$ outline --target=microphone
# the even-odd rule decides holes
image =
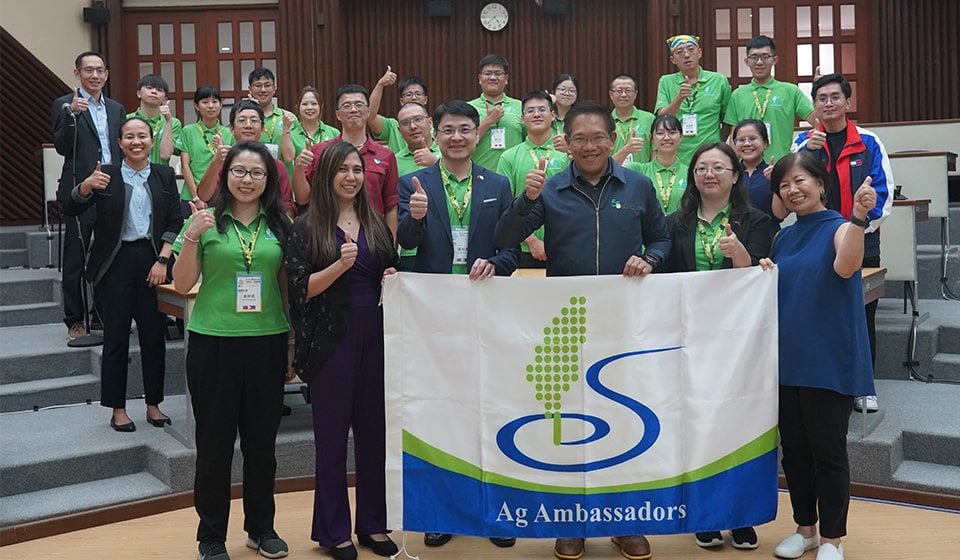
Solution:
[[[75,117],[76,116],[72,109],[71,103],[67,102],[66,102],[61,105],[61,110],[63,111],[71,117]]]

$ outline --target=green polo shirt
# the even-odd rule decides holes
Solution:
[[[306,132],[298,121],[291,131],[291,138],[294,149],[294,162],[285,162],[290,177],[293,177],[293,169],[296,158],[306,147],[307,138],[308,136]],[[312,145],[316,145],[323,142],[330,140],[340,135],[339,130],[321,121],[320,120],[318,128],[311,140]]]
[[[725,227],[728,222],[728,217],[731,205],[729,204],[709,222],[702,217],[698,208],[697,230],[694,237],[695,260],[698,271],[717,270],[722,268],[724,258],[719,248],[719,239],[725,236]],[[712,255],[712,260],[706,255],[709,251]]]
[[[126,115],[127,118],[134,117],[138,117],[147,121],[150,125],[152,131],[153,141],[153,146],[150,153],[150,163],[169,165],[169,159],[161,159],[160,154],[160,143],[164,132],[165,122],[163,115],[159,113],[152,118],[149,118],[141,112],[139,106],[136,111]],[[174,149],[174,154],[179,154],[180,150],[178,146],[182,128],[182,124],[180,120],[173,116],[171,126],[171,133],[173,137]]]
[[[614,154],[624,147],[634,133],[644,140],[644,146],[641,152],[628,155],[625,163],[631,162],[640,163],[650,161],[651,145],[650,129],[656,116],[653,114],[634,107],[631,116],[624,120],[619,118],[615,109],[611,113],[614,119],[617,138],[611,153]]]
[[[770,144],[764,152],[764,160],[768,162],[771,156],[778,160],[791,151],[796,119],[806,119],[814,109],[812,102],[795,84],[778,81],[772,76],[764,85],[757,85],[754,80],[737,88],[731,96],[724,119],[725,123],[735,126],[742,120],[752,118],[761,120],[768,124],[770,135]]]
[[[414,151],[410,150],[405,141],[403,148],[395,152],[399,177],[401,177],[424,168],[414,162]],[[441,158],[441,153],[437,144],[433,143],[430,147],[430,152],[437,157]]]
[[[731,89],[727,78],[721,74],[701,69],[697,82],[693,87],[693,94],[682,102],[676,116],[682,123],[684,114],[697,114],[697,135],[685,136],[679,147],[677,155],[681,162],[689,164],[693,154],[702,145],[722,140],[720,128],[731,94]],[[679,92],[684,80],[683,74],[677,73],[664,75],[659,79],[656,106],[656,112],[669,105]]]
[[[374,139],[386,145],[392,151],[396,154],[407,147],[407,143],[402,137],[399,130],[399,124],[397,119],[388,117],[381,117],[382,129],[380,134],[372,134]]]
[[[527,174],[538,166],[540,157],[546,158],[546,165],[545,174],[548,179],[566,168],[569,163],[567,153],[559,152],[553,148],[553,141],[552,137],[544,144],[538,147],[528,137],[519,145],[504,151],[498,164],[497,173],[506,177],[510,182],[514,196],[518,196],[524,191]],[[543,226],[534,232],[538,239],[543,240]],[[521,243],[522,252],[530,252],[527,243]]]
[[[664,214],[672,213],[679,208],[681,199],[687,186],[688,166],[677,160],[670,166],[663,166],[655,157],[652,161],[644,163],[626,163],[624,167],[638,172],[650,178],[653,183],[659,201]]]
[[[290,112],[282,109],[274,104],[273,111],[269,114],[265,114],[265,118],[263,124],[263,130],[260,141],[266,144],[275,144],[279,150],[282,140],[282,135],[284,126],[283,115]],[[296,121],[293,126],[292,133],[299,125],[299,121]],[[278,159],[280,156],[278,151]]]
[[[290,330],[284,310],[277,276],[283,264],[284,254],[283,248],[274,234],[266,225],[264,213],[262,207],[259,216],[248,227],[233,219],[228,209],[225,213],[227,226],[223,235],[214,226],[203,233],[198,240],[197,255],[201,262],[202,282],[186,330],[206,335],[228,337],[263,336],[283,333]],[[237,274],[246,274],[245,261],[235,225],[248,243],[261,220],[263,224],[254,249],[251,272],[261,274],[261,312],[237,312]],[[173,251],[179,254],[184,242],[184,234],[192,221],[192,216],[185,223],[173,246]]]
[[[472,192],[472,173],[464,180],[457,179],[456,175],[445,169],[441,163],[439,167],[444,188],[446,203],[450,220],[451,230],[458,228],[469,228],[472,197],[471,191],[471,199],[465,199],[469,187]],[[467,264],[453,264],[451,274],[468,274],[469,270]],[[463,213],[462,221],[452,200],[451,191]]]
[[[207,128],[201,121],[182,128],[176,147],[179,152],[188,154],[189,160],[189,166],[196,184],[198,183],[214,158],[216,150],[212,143],[213,137],[219,133],[224,144],[232,146],[236,142],[229,129],[218,122],[213,128]],[[189,188],[182,188],[181,195],[181,200],[193,200]]]
[[[496,123],[480,138],[472,160],[477,164],[491,170],[496,170],[501,156],[504,151],[521,143],[525,137],[525,128],[522,122],[522,102],[504,95],[499,103],[489,103],[482,95],[468,102],[477,109],[481,122],[487,115],[487,104],[503,107],[504,113],[501,119]],[[501,149],[492,149],[491,144],[492,131],[497,128],[505,128],[505,147]]]

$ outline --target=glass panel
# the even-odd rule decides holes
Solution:
[[[196,54],[195,23],[182,23],[180,28],[181,36],[181,54]]]
[[[262,59],[262,66],[271,70],[276,77],[277,74],[277,63],[276,59]]]
[[[818,28],[819,36],[824,37],[831,37],[834,35],[833,14],[833,7],[829,5],[824,6],[819,6],[818,11]]]
[[[798,76],[813,76],[813,44],[797,44],[797,68]]]
[[[276,52],[276,25],[274,21],[261,21],[261,52]]]
[[[197,63],[194,61],[182,61],[180,66],[182,75],[182,92],[194,92],[197,88],[196,71]]]
[[[806,97],[812,101],[811,90],[812,92],[812,82],[798,82],[798,86],[801,91]]]
[[[185,125],[191,124],[196,122],[197,120],[195,108],[194,108],[192,99],[187,99],[182,101],[182,124]]]
[[[220,84],[219,88],[221,92],[230,91],[234,90],[235,86],[234,73],[234,64],[232,60],[219,60],[220,80]]]
[[[137,26],[138,38],[138,55],[153,55],[152,42],[152,26],[148,24],[141,24]]]
[[[841,73],[847,75],[852,75],[856,73],[856,44],[852,43],[845,43],[841,45]]]
[[[153,66],[153,62],[143,62],[138,65],[139,69],[139,74],[138,78],[150,74],[154,73]]]
[[[746,57],[746,47],[741,45],[738,49],[737,59],[738,63],[738,76],[741,78],[748,78],[752,77],[752,73],[749,67],[743,62]]]
[[[254,52],[254,31],[253,22],[239,22],[239,31],[240,53],[247,53]]]
[[[738,39],[749,39],[753,37],[752,24],[752,10],[749,8],[740,8],[737,10],[738,28]]]
[[[730,21],[730,9],[715,9],[716,27],[716,40],[727,40],[731,39],[730,30],[731,32]]]
[[[857,98],[858,100],[857,91],[857,82],[852,80],[850,81],[851,91],[851,97],[849,101],[849,105],[848,112],[857,112]]]
[[[717,71],[728,78],[732,76],[731,69],[732,68],[731,61],[731,47],[716,47]]]
[[[170,55],[174,53],[174,49],[173,24],[159,24],[160,55]]]
[[[249,74],[256,68],[256,64],[255,60],[250,59],[240,60],[240,74],[242,82],[242,87],[247,87],[249,84]]]
[[[765,8],[759,8],[759,34],[774,38],[774,9],[769,7]]]
[[[233,53],[233,31],[231,22],[218,22],[218,51],[221,53]]]
[[[856,28],[855,19],[855,6],[851,4],[852,5],[841,5],[840,10],[840,34],[844,36],[853,36]]]
[[[820,75],[825,75],[835,73],[834,45],[830,43],[819,45],[819,65]]]
[[[797,14],[797,38],[806,37],[811,37],[811,6],[799,6],[796,8]]]
[[[174,62],[160,62],[160,70],[161,74],[168,83],[170,92],[178,92],[177,86],[176,63]]]
[[[235,98],[229,97],[224,97],[222,101],[221,118],[221,123],[225,125],[229,126],[229,117],[230,111],[236,102]]]

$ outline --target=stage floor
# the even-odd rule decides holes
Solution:
[[[0,551],[3,560],[131,558],[156,559],[196,559],[195,535],[197,518],[193,508],[180,510],[88,529],[4,547]],[[846,560],[941,560],[960,559],[960,513],[855,499],[851,503],[847,537],[843,540]],[[781,491],[777,520],[757,528],[761,546],[755,551],[738,551],[727,544],[720,548],[704,550],[696,546],[692,535],[650,536],[655,559],[734,558],[770,558],[777,543],[796,528],[791,520],[788,495]],[[514,548],[498,549],[485,539],[458,536],[441,548],[425,548],[421,533],[407,533],[408,554],[423,559],[478,560],[495,559],[540,560],[552,558],[552,540],[520,540]],[[276,530],[291,546],[290,558],[330,558],[309,539],[313,497],[312,492],[277,494]],[[258,558],[254,552],[245,547],[240,500],[233,500],[227,548],[233,560]],[[621,559],[618,548],[607,539],[588,539],[585,558],[595,560]],[[379,558],[367,550],[360,548],[360,559]],[[803,558],[814,560],[815,552],[808,552]],[[403,533],[395,532],[395,540],[400,544]]]

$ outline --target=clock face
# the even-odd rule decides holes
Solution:
[[[509,19],[509,15],[506,7],[502,4],[494,2],[485,5],[481,12],[480,17],[481,24],[488,30],[493,31],[498,31],[503,29],[507,24]]]

